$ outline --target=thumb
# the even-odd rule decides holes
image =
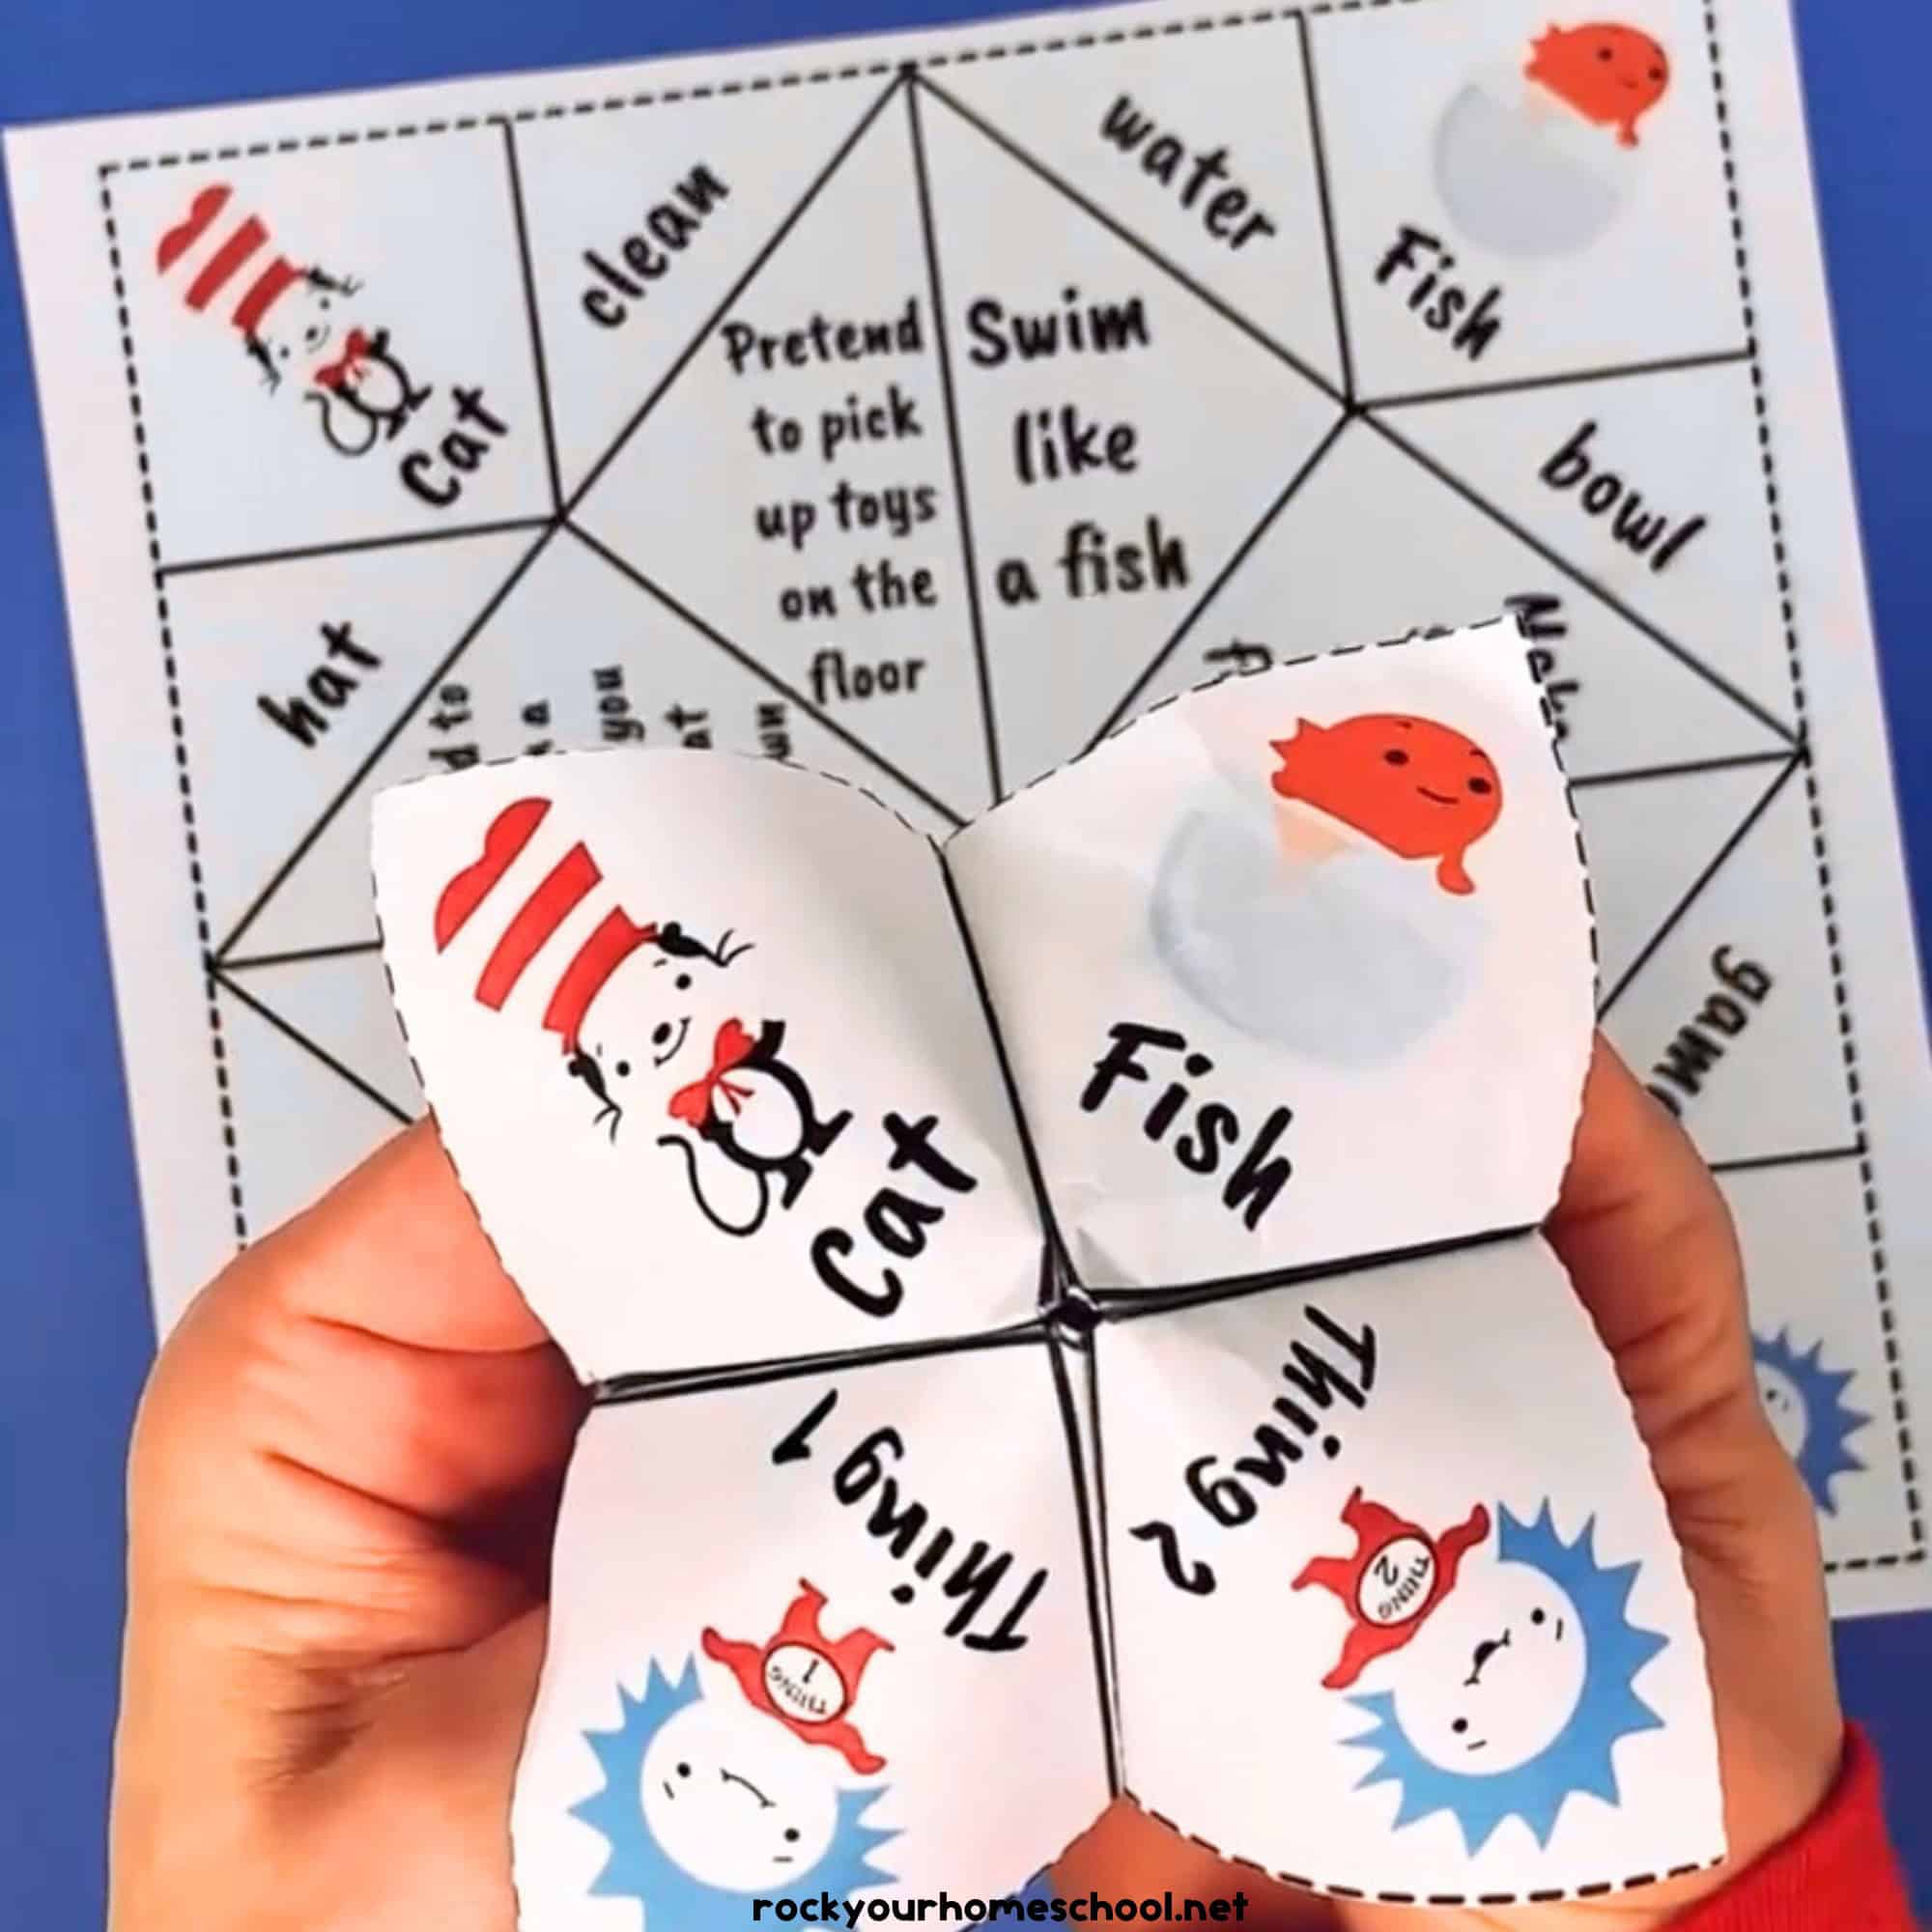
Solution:
[[[1548,1234],[1616,1366],[1662,1486],[1676,1508],[1720,1500],[1741,1485],[1752,1489],[1773,1471],[1777,1444],[1758,1398],[1749,1345],[1742,1262],[1726,1205],[1714,1179],[1683,1130],[1640,1086],[1600,1036],[1587,1078],[1573,1157]]]
[[[1758,1394],[1750,1347],[1743,1264],[1728,1208],[1713,1177],[1677,1122],[1642,1088],[1600,1037],[1589,1071],[1572,1163],[1547,1233],[1615,1364],[1680,1542],[1707,1649],[1734,1860],[1753,1859],[1808,1818],[1832,1784],[1843,1747],[1816,1520],[1807,1492],[1770,1426]]]

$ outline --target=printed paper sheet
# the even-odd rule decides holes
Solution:
[[[1515,607],[1542,650],[1596,880],[1603,1025],[1718,1166],[1747,1248],[1764,1390],[1813,1489],[1841,1611],[1932,1602],[1925,1510],[1908,1420],[1928,1380],[1928,1066],[1786,16],[1742,0],[1628,0],[1601,43],[1537,0],[1219,14],[1160,7],[24,131],[8,143],[58,514],[158,1317],[421,1106],[381,981],[366,862],[368,801],[388,781],[550,744],[726,744],[838,771],[943,832],[1165,696],[1223,669]]]

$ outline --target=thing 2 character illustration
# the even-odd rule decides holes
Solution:
[[[1553,24],[1534,43],[1524,72],[1591,123],[1616,128],[1618,143],[1629,149],[1638,146],[1637,122],[1663,99],[1671,80],[1667,55],[1656,40],[1635,28],[1612,23],[1593,23],[1568,30]]]
[[[1325,727],[1301,719],[1293,735],[1271,745],[1281,763],[1270,781],[1276,794],[1326,812],[1405,859],[1437,858],[1436,880],[1445,892],[1463,896],[1476,889],[1463,862],[1468,849],[1494,828],[1504,805],[1500,779],[1490,756],[1460,731],[1427,719],[1378,714],[1353,717]]]
[[[727,1663],[746,1699],[705,1692],[689,1656],[674,1681],[651,1664],[640,1700],[619,1687],[621,1719],[615,1730],[584,1733],[603,1774],[604,1785],[571,1810],[605,1838],[610,1854],[590,1889],[592,1896],[635,1899],[643,1907],[646,1926],[686,1932],[721,1932],[746,1924],[748,1896],[795,1901],[827,1893],[838,1900],[893,1879],[869,1855],[897,1833],[863,1822],[889,1785],[841,1786],[838,1760],[868,1773],[884,1768],[884,1759],[867,1750],[850,1714],[867,1661],[891,1643],[862,1629],[828,1644],[817,1632],[824,1596],[805,1582],[777,1637],[768,1645],[736,1644],[704,1631],[705,1654]]]
[[[235,214],[231,185],[213,183],[196,192],[184,218],[161,237],[156,252],[156,272],[186,277],[183,298],[188,309],[203,313],[232,285],[239,293],[230,319],[270,394],[280,388],[289,370],[306,367],[301,398],[319,409],[323,437],[337,452],[350,456],[365,455],[380,440],[395,438],[433,390],[415,384],[389,347],[389,331],[350,327],[338,334],[338,300],[360,293],[360,281],[313,267],[298,267],[272,246],[267,223],[256,213]]]
[[[1823,1342],[1802,1352],[1791,1343],[1788,1327],[1772,1338],[1753,1333],[1752,1348],[1756,1378],[1763,1406],[1780,1442],[1798,1467],[1817,1509],[1826,1516],[1837,1513],[1833,1486],[1837,1477],[1863,1471],[1867,1465],[1847,1448],[1848,1437],[1870,1422],[1870,1416],[1847,1407],[1842,1395],[1854,1378],[1853,1373],[1827,1370],[1822,1363]]]
[[[1620,1803],[1613,1748],[1625,1737],[1661,1728],[1662,1721],[1636,1693],[1633,1682],[1667,1640],[1628,1621],[1628,1605],[1639,1565],[1604,1566],[1595,1555],[1594,1518],[1568,1543],[1558,1534],[1548,1499],[1532,1521],[1499,1507],[1492,1549],[1490,1510],[1478,1503],[1463,1523],[1435,1536],[1355,1491],[1341,1514],[1357,1546],[1349,1556],[1317,1555],[1293,1580],[1293,1588],[1318,1587],[1336,1597],[1350,1619],[1341,1656],[1322,1683],[1346,1691],[1373,1671],[1380,1687],[1350,1697],[1375,1723],[1344,1743],[1378,1755],[1356,1788],[1395,1782],[1401,1791],[1395,1830],[1448,1810],[1474,1857],[1507,1818],[1520,1818],[1541,1846],[1548,1844],[1568,1797],[1578,1792]]]
[[[726,930],[714,942],[703,941],[675,920],[638,922],[614,902],[596,915],[604,875],[585,843],[578,839],[551,867],[518,866],[553,810],[549,800],[526,797],[498,810],[484,836],[481,854],[447,882],[434,911],[434,939],[442,953],[512,874],[498,906],[508,917],[474,984],[477,1002],[500,1012],[526,973],[549,956],[542,982],[551,988],[540,1025],[559,1038],[563,1067],[596,1104],[591,1124],[607,1128],[613,1142],[640,1089],[662,1104],[656,1146],[677,1151],[699,1210],[723,1233],[747,1236],[762,1226],[774,1205],[789,1209],[851,1119],[849,1110],[822,1119],[806,1079],[785,1058],[786,1023],[769,1017],[751,1027],[733,1008],[723,975],[753,947]],[[570,952],[548,952],[568,922]]]

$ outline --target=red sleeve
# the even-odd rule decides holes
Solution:
[[[1857,1726],[1848,1724],[1845,1753],[1837,1783],[1822,1808],[1803,1830],[1742,1873],[1719,1892],[1671,1922],[1675,1932],[1915,1932],[1915,1923],[1882,1813],[1879,1766],[1871,1746]]]

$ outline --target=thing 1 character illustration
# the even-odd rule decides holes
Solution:
[[[1463,865],[1464,853],[1493,828],[1504,805],[1500,778],[1487,753],[1461,732],[1429,719],[1372,713],[1325,726],[1301,719],[1293,737],[1271,743],[1281,764],[1270,780],[1275,793],[1326,812],[1405,859],[1436,858],[1436,880],[1445,892],[1463,896],[1476,889]]]
[[[642,1906],[647,1932],[735,1932],[747,1923],[749,1897],[797,1901],[828,1894],[838,1901],[893,1879],[870,1856],[897,1833],[863,1822],[889,1786],[842,1784],[839,1760],[764,1705],[741,1703],[730,1690],[709,1695],[698,1679],[696,1659],[687,1656],[674,1681],[651,1663],[641,1699],[619,1687],[620,1721],[614,1730],[585,1732],[605,1782],[571,1809],[571,1814],[599,1833],[610,1850],[590,1895],[633,1899]]]
[[[230,319],[270,394],[279,389],[290,371],[305,369],[302,399],[318,407],[324,438],[341,454],[359,457],[384,437],[394,438],[433,390],[414,384],[389,346],[388,330],[349,327],[338,338],[341,300],[360,293],[360,281],[314,267],[299,267],[273,246],[266,221],[253,213],[236,213],[232,186],[218,182],[196,192],[184,218],[160,237],[156,255],[156,272],[184,277],[183,299],[193,312],[204,312],[228,289],[237,296]]]
[[[799,1596],[788,1605],[777,1634],[765,1644],[733,1641],[707,1627],[700,1635],[705,1655],[732,1669],[749,1700],[809,1743],[823,1744],[840,1751],[855,1772],[873,1774],[883,1769],[886,1760],[870,1752],[848,1716],[866,1667],[877,1652],[894,1648],[888,1639],[861,1627],[835,1640],[825,1637],[819,1624],[827,1598],[807,1579],[801,1579]]]
[[[1319,1557],[1302,1570],[1293,1587],[1318,1586],[1337,1597],[1350,1621],[1340,1660],[1322,1683],[1344,1690],[1372,1676],[1375,1687],[1349,1698],[1375,1722],[1345,1744],[1378,1755],[1356,1788],[1398,1784],[1397,1830],[1445,1810],[1453,1815],[1473,1857],[1509,1817],[1520,1818],[1541,1845],[1548,1844],[1568,1798],[1578,1792],[1620,1803],[1613,1748],[1625,1737],[1662,1727],[1662,1720],[1636,1693],[1633,1682],[1667,1640],[1628,1621],[1628,1605],[1639,1565],[1604,1566],[1595,1555],[1594,1518],[1568,1543],[1556,1530],[1548,1500],[1528,1522],[1499,1506],[1492,1548],[1490,1512],[1479,1503],[1463,1525],[1435,1538],[1355,1492],[1342,1515],[1357,1545],[1347,1557]]]
[[[1625,24],[1594,23],[1568,29],[1553,24],[1534,43],[1524,73],[1594,124],[1616,128],[1619,144],[1631,149],[1638,145],[1637,122],[1664,97],[1671,79],[1668,60],[1663,48],[1650,36]]]
[[[851,1118],[849,1111],[821,1119],[806,1078],[785,1059],[786,1023],[767,1018],[748,1026],[723,975],[753,947],[728,931],[707,943],[675,920],[638,922],[613,902],[597,915],[604,873],[582,839],[549,866],[517,867],[553,810],[549,800],[526,797],[500,810],[485,833],[481,854],[447,882],[434,912],[434,939],[441,953],[493,895],[507,919],[475,981],[477,1002],[501,1011],[526,972],[536,968],[549,991],[540,1025],[559,1038],[563,1067],[596,1104],[591,1124],[607,1128],[613,1144],[627,1115],[639,1107],[662,1126],[654,1144],[674,1151],[684,1163],[695,1202],[715,1228],[747,1236],[762,1226],[773,1205],[789,1209]]]
[[[1847,1448],[1847,1437],[1869,1423],[1870,1416],[1847,1407],[1842,1395],[1854,1378],[1853,1373],[1829,1371],[1822,1364],[1823,1342],[1801,1353],[1785,1328],[1772,1338],[1752,1332],[1752,1350],[1761,1401],[1778,1439],[1797,1465],[1817,1509],[1825,1515],[1835,1515],[1834,1481],[1840,1476],[1862,1471],[1867,1466]]]

